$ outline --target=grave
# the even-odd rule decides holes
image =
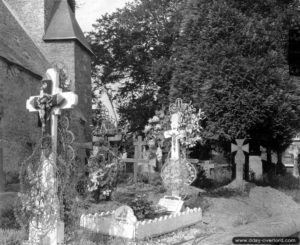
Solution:
[[[60,87],[59,74],[55,69],[48,69],[46,75],[47,79],[42,81],[42,85],[39,96],[32,96],[27,100],[26,107],[30,112],[38,112],[42,125],[42,136],[51,135],[51,151],[49,157],[44,149],[41,154],[41,160],[42,164],[41,173],[41,177],[38,182],[42,186],[42,190],[49,194],[44,201],[42,201],[38,204],[42,208],[46,206],[45,204],[50,205],[54,212],[48,213],[46,211],[39,217],[34,216],[29,225],[29,240],[23,243],[24,244],[32,245],[39,244],[56,245],[64,243],[64,224],[60,218],[60,208],[57,193],[57,183],[55,170],[57,158],[57,137],[58,117],[61,113],[61,109],[70,109],[77,105],[78,100],[77,95],[72,92],[63,92]],[[49,220],[54,221],[49,226]]]
[[[263,170],[261,158],[260,156],[249,156],[249,178],[255,180],[261,180],[263,175]]]
[[[81,216],[80,223],[81,227],[96,232],[109,235],[118,236],[135,240],[143,239],[149,237],[153,237],[177,230],[189,226],[196,224],[202,220],[202,208],[186,209],[181,212],[184,202],[179,195],[184,194],[185,188],[195,180],[197,174],[195,168],[185,158],[181,158],[180,153],[180,143],[178,138],[182,136],[179,127],[179,122],[181,115],[180,110],[184,108],[183,104],[171,105],[172,111],[171,130],[165,132],[165,137],[170,137],[172,141],[171,150],[171,156],[164,165],[161,173],[164,184],[168,191],[169,194],[160,199],[158,204],[171,213],[162,217],[154,219],[139,221],[135,222],[136,218],[133,218],[130,208],[121,207],[122,212],[118,209],[115,211],[98,214],[85,214]],[[140,137],[136,145],[136,156],[140,157],[142,142]],[[138,159],[134,159],[134,163],[141,161]],[[118,213],[122,213],[123,211],[124,215],[118,215]],[[129,220],[123,217],[130,217]]]
[[[239,188],[243,188],[244,186],[244,170],[245,160],[245,156],[244,152],[249,152],[249,144],[244,145],[244,143],[245,139],[236,139],[236,144],[231,143],[231,151],[232,153],[236,152],[235,158],[236,170],[236,176],[234,181],[230,183],[227,187]]]

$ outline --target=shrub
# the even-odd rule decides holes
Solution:
[[[14,211],[14,207],[12,206],[10,207],[5,209],[0,212],[1,216],[0,217],[0,229],[19,229],[21,228],[15,217]]]
[[[288,173],[281,175],[276,174],[274,171],[271,171],[267,174],[265,174],[263,180],[255,181],[256,180],[252,181],[252,182],[259,186],[270,186],[270,187],[278,189],[279,188],[285,190],[300,190],[300,179],[298,179],[292,176],[292,174]]]
[[[126,204],[129,206],[133,209],[134,213],[138,220],[149,219],[151,219],[155,217],[156,215],[156,211],[154,207],[152,202],[147,200],[145,196],[146,195],[136,195],[136,197],[132,200],[131,200]]]

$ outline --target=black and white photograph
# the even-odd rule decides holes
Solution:
[[[258,244],[283,245],[300,244],[300,0],[0,0],[0,245],[238,245]]]

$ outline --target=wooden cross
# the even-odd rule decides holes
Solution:
[[[245,139],[236,139],[236,146],[235,144],[231,144],[231,152],[237,152],[235,156],[236,170],[236,180],[241,181],[243,180],[243,170],[245,162],[245,157],[244,152],[249,152],[249,144],[243,145]]]
[[[38,111],[42,124],[42,130],[43,134],[51,134],[51,141],[52,145],[51,149],[51,153],[49,157],[45,159],[44,151],[41,157],[43,166],[42,167],[42,172],[41,183],[45,188],[51,186],[51,191],[55,196],[58,201],[57,190],[54,166],[56,166],[57,156],[57,135],[58,117],[61,113],[61,109],[70,109],[76,106],[78,102],[78,96],[73,92],[63,92],[59,85],[59,73],[54,69],[48,69],[46,73],[47,80],[43,80],[43,84],[39,96],[31,96],[26,103],[26,107],[30,112],[34,112]],[[63,223],[58,221],[53,229],[47,236],[51,245],[56,245],[63,242]],[[59,214],[59,204],[56,208],[56,213]],[[52,178],[50,182],[47,181],[47,175]]]
[[[134,181],[136,184],[137,180],[138,164],[139,163],[147,163],[150,161],[148,160],[142,159],[142,152],[143,146],[147,145],[148,144],[144,141],[143,141],[141,136],[138,136],[137,141],[134,142],[135,149],[134,154],[134,158],[126,158],[122,159],[122,161],[130,163],[134,163]]]

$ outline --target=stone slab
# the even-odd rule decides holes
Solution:
[[[164,196],[161,200],[160,198],[158,205],[162,206],[167,209],[167,211],[171,212],[178,213],[180,212],[183,206],[183,202],[180,197],[170,196]]]
[[[255,181],[256,180],[258,180],[262,179],[263,171],[262,161],[260,156],[249,156],[249,168],[250,172],[253,172]]]

